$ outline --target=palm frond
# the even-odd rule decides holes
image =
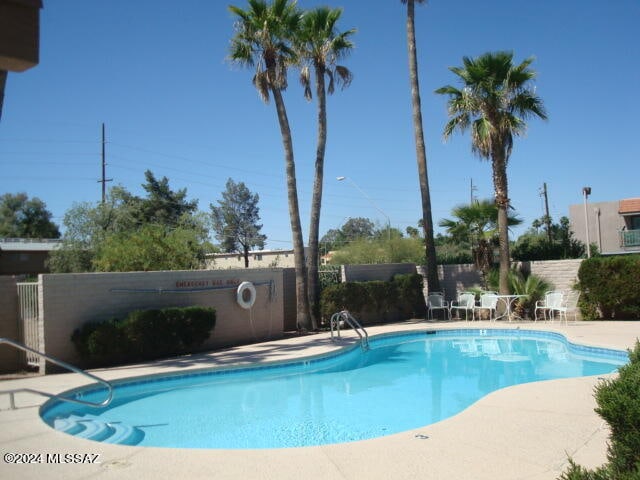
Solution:
[[[481,158],[490,158],[492,152],[493,142],[493,133],[496,129],[486,117],[482,116],[472,122],[471,128],[472,142],[472,148],[475,148],[474,153],[478,154]]]
[[[463,113],[450,119],[445,126],[443,133],[443,137],[446,141],[457,129],[463,132],[469,127],[470,123],[470,117],[467,113]]]
[[[337,73],[338,79],[338,83],[342,85],[342,89],[347,88],[351,83],[353,79],[353,74],[349,69],[345,67],[340,65],[336,65],[335,69],[335,73]]]
[[[268,103],[270,98],[269,93],[269,82],[267,76],[267,72],[263,71],[256,73],[253,78],[252,82],[256,89],[261,99],[266,103]]]
[[[347,55],[354,46],[349,37],[355,33],[355,28],[341,33],[337,31],[336,25],[342,14],[342,9],[334,9],[327,7],[318,7],[303,14],[301,21],[301,25],[295,40],[295,49],[300,63],[313,65],[322,75],[327,74],[329,80],[327,84],[327,92],[332,95],[338,82],[345,89],[351,82],[353,74],[345,67],[335,65],[338,59]]]
[[[333,71],[330,69],[325,69],[325,73],[326,73],[329,79],[329,82],[327,88],[327,93],[331,95],[332,94],[334,93],[335,89],[335,84]]]
[[[310,71],[308,65],[304,65],[300,70],[300,77],[299,75],[300,82],[304,90],[304,96],[309,102],[312,98]]]

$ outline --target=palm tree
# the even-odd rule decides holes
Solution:
[[[439,290],[432,215],[427,166],[426,150],[423,130],[417,61],[416,48],[414,10],[415,3],[424,4],[426,0],[400,0],[407,5],[407,21],[406,25],[409,63],[409,70],[412,104],[412,111],[416,149],[418,173],[421,193],[424,236],[425,240],[425,249],[427,265],[427,283],[429,291],[435,291]]]
[[[296,316],[298,328],[305,330],[311,327],[307,289],[306,268],[304,258],[304,248],[299,211],[292,138],[286,110],[282,95],[287,86],[287,71],[289,66],[296,63],[296,56],[292,46],[292,40],[299,29],[302,16],[294,1],[284,0],[275,0],[269,5],[263,0],[249,0],[249,8],[245,10],[230,5],[229,10],[238,17],[235,27],[236,31],[231,43],[230,52],[231,60],[245,66],[255,67],[253,83],[262,99],[268,103],[270,93],[274,100],[284,148],[289,210],[293,241],[296,280],[297,312]]]
[[[319,230],[323,183],[324,160],[327,135],[326,93],[333,94],[336,82],[346,88],[352,80],[352,73],[345,67],[335,63],[354,47],[349,37],[355,33],[354,29],[339,33],[335,27],[342,13],[342,9],[331,9],[327,7],[320,7],[305,13],[295,46],[302,65],[300,79],[304,89],[305,96],[308,100],[312,99],[310,66],[313,70],[318,103],[317,116],[317,144],[315,166],[315,174],[311,208],[307,263],[309,300],[313,326],[317,325],[319,314],[319,303],[320,289],[318,269],[319,261]],[[325,82],[325,75],[329,79],[328,87]]]
[[[457,242],[470,244],[475,265],[482,273],[486,283],[487,275],[493,264],[493,250],[495,245],[499,243],[498,226],[498,208],[494,200],[486,199],[481,201],[476,201],[467,205],[460,205],[454,208],[451,213],[455,219],[444,219],[439,222],[439,226],[446,228],[448,234]],[[514,214],[508,216],[508,226],[517,226],[523,221]]]
[[[472,151],[482,159],[491,159],[495,201],[498,208],[499,251],[500,257],[499,290],[504,294],[509,292],[508,278],[509,270],[508,213],[509,204],[507,174],[507,166],[512,150],[514,136],[522,135],[526,129],[525,119],[535,116],[543,119],[547,118],[542,100],[535,94],[535,90],[530,85],[536,74],[529,67],[533,61],[532,57],[525,60],[520,65],[513,65],[513,52],[491,52],[474,59],[467,57],[463,58],[464,67],[453,67],[449,69],[462,80],[463,88],[459,89],[450,85],[437,89],[436,93],[449,95],[448,110],[450,118],[444,129],[444,138],[448,138],[457,130],[464,131],[471,129]]]

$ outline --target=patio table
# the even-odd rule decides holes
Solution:
[[[513,319],[512,305],[515,301],[520,298],[525,298],[529,295],[510,295],[496,294],[495,297],[502,301],[505,306],[505,311],[501,315],[496,317],[496,321],[501,318],[507,317],[510,323]]]

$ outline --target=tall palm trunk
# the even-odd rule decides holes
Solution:
[[[498,213],[499,260],[499,290],[500,294],[509,294],[509,284],[508,280],[510,265],[510,260],[508,230],[508,209],[509,205],[507,176],[506,169],[507,165],[505,153],[502,148],[498,148],[498,151],[492,155],[492,169],[495,197]]]
[[[300,219],[292,140],[290,128],[285,106],[280,89],[272,86],[271,89],[276,107],[279,124],[284,148],[289,210],[293,244],[296,282],[296,303],[297,307],[296,318],[298,329],[307,330],[311,327],[307,286],[307,279],[304,255],[304,246]]]
[[[425,241],[425,249],[427,265],[427,282],[429,291],[436,291],[440,289],[437,269],[431,206],[427,166],[427,162],[422,120],[421,107],[415,37],[414,0],[407,0],[407,37],[412,106],[412,112],[416,147],[417,163],[422,203],[423,226]]]
[[[5,87],[7,79],[8,73],[7,71],[3,70],[0,69],[0,120],[2,116],[3,103],[4,99]]]
[[[319,263],[319,228],[323,186],[324,157],[325,153],[327,133],[325,75],[325,69],[323,65],[316,63],[314,67],[317,98],[318,102],[317,139],[317,147],[315,165],[315,174],[310,217],[309,254],[307,260],[309,299],[312,327],[317,328],[320,312],[320,304]]]

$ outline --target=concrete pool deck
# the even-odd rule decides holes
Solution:
[[[160,479],[164,478],[267,479],[441,479],[544,480],[557,478],[567,465],[568,455],[583,466],[594,467],[606,461],[607,426],[595,412],[594,387],[599,381],[596,376],[524,384],[493,392],[453,417],[425,427],[380,438],[344,444],[286,449],[242,450],[207,450],[120,446],[88,441],[58,432],[47,426],[38,416],[38,407],[47,399],[31,394],[16,394],[17,410],[9,410],[9,395],[0,395],[0,478],[40,479]],[[354,332],[347,331],[341,344],[332,343],[327,333],[296,337],[145,364],[91,371],[108,380],[127,377],[216,366],[290,359],[327,352],[355,341]],[[416,322],[368,327],[369,335],[396,331],[459,328],[483,328],[532,329],[559,332],[575,343],[621,349],[631,348],[640,336],[640,322],[571,322],[567,325],[539,322]],[[60,374],[0,381],[0,389],[29,388],[58,393],[86,383],[78,374]],[[62,454],[80,454],[70,460],[90,461],[95,454],[99,463],[47,464],[47,454]],[[5,454],[32,454],[35,461],[41,453],[42,463],[26,465],[4,462]]]

